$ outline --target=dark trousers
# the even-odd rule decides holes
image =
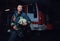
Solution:
[[[12,30],[14,31],[11,31],[11,35],[8,41],[15,41],[15,40],[18,35],[20,39],[22,39],[24,35],[23,35],[22,31],[18,30],[16,31]]]

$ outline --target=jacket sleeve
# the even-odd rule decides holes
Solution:
[[[29,17],[28,18],[27,14],[23,14],[24,17],[30,25],[31,21]]]
[[[13,21],[13,19],[15,15],[13,14],[11,18],[11,26],[14,26],[15,25],[15,21]]]

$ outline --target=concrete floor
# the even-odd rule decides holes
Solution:
[[[51,31],[32,31],[31,33],[27,33],[25,39],[24,37],[24,41],[60,41],[60,30],[53,30]],[[0,41],[7,41],[9,37],[9,33],[3,32],[5,33],[2,33],[0,37]],[[20,41],[18,37],[17,41]]]

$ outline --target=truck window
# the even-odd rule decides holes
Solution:
[[[37,18],[37,12],[36,5],[34,4],[32,5],[28,5],[28,13],[33,13],[34,14],[34,18]]]

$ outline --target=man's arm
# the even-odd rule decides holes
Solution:
[[[11,19],[11,26],[15,31],[17,27],[16,24],[16,16],[14,14]]]
[[[11,26],[14,26],[15,25],[16,17],[13,15],[11,19]]]
[[[29,17],[24,13],[23,12],[23,17],[24,17],[30,25],[31,21]]]
[[[25,14],[24,13],[24,18],[27,19],[28,23],[27,21],[27,29],[26,27],[27,32],[30,32],[31,30],[30,26],[31,22],[30,18]]]

